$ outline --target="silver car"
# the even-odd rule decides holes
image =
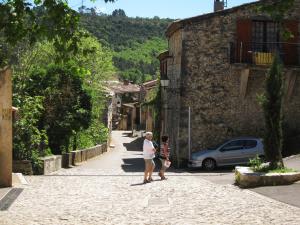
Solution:
[[[240,165],[249,163],[249,159],[253,158],[257,155],[262,158],[264,158],[264,153],[262,141],[261,139],[249,137],[237,138],[226,141],[222,144],[218,145],[215,147],[200,151],[195,152],[191,154],[191,158],[188,164],[189,168],[202,168],[209,171],[214,170],[217,166]]]

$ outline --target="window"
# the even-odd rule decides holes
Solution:
[[[244,145],[246,149],[248,149],[255,148],[257,145],[257,141],[253,140],[245,140],[245,144]]]
[[[253,48],[254,51],[266,52],[270,52],[275,49],[276,46],[279,41],[279,27],[278,23],[270,21],[253,21],[252,26],[252,31],[253,29],[252,36],[252,40],[254,45]]]
[[[281,40],[280,35],[281,30],[279,24],[271,20],[255,19],[254,20],[241,18],[237,20],[237,26],[236,43],[232,43],[230,50],[230,62],[237,63],[258,63],[272,61],[272,54],[274,51],[278,51],[285,65],[299,65],[299,48],[296,46],[299,46],[299,21],[295,20],[284,20],[282,24],[285,29],[290,31],[294,36],[285,41]],[[253,54],[255,53],[269,53],[267,54]]]
[[[244,144],[243,142],[245,141],[241,140],[236,140],[238,141],[233,141],[225,145],[222,149],[222,151],[229,151],[240,150],[244,148]]]
[[[162,60],[160,64],[161,76],[162,77],[167,77],[167,60]]]

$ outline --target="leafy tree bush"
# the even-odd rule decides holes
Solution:
[[[23,99],[19,99],[21,103],[22,107],[20,107],[18,114],[18,120],[16,120],[14,124],[13,141],[13,156],[14,160],[31,160],[33,163],[33,165],[38,165],[38,156],[45,156],[51,154],[48,147],[48,138],[45,130],[38,129],[38,123],[41,116],[44,112],[43,102],[44,98],[40,96],[32,97],[27,96]]]
[[[163,51],[167,48],[167,44],[166,40],[159,38],[155,37],[155,38],[148,40],[141,44],[136,43],[133,47],[125,49],[123,51],[115,53],[113,59],[115,65],[119,70],[119,76],[123,79],[127,79],[132,81],[136,83],[142,83],[149,80],[156,79],[159,72],[159,62],[157,59],[158,54]]]
[[[126,14],[124,10],[120,9],[117,9],[112,12],[112,16],[126,17]]]
[[[105,98],[105,94],[102,83],[103,80],[108,80],[114,72],[114,67],[112,61],[112,53],[106,48],[102,47],[95,38],[89,36],[81,39],[77,54],[72,56],[74,63],[61,62],[58,66],[64,68],[69,68],[77,80],[77,91],[81,89],[89,95],[91,106],[92,106],[89,127],[85,126],[73,128],[70,132],[70,126],[69,122],[63,123],[63,116],[57,119],[62,119],[60,128],[66,126],[69,132],[64,143],[70,144],[64,144],[61,150],[54,152],[57,153],[62,150],[70,150],[76,148],[90,147],[101,142],[105,142],[108,134],[103,123],[102,114],[106,106]],[[18,49],[20,56],[14,66],[14,105],[23,108],[22,104],[19,100],[31,96],[42,95],[46,98],[44,103],[46,110],[41,119],[42,122],[38,123],[38,129],[46,129],[48,126],[44,119],[51,120],[58,123],[55,118],[60,111],[54,109],[53,103],[60,104],[58,101],[59,97],[56,98],[60,93],[67,94],[67,93],[63,86],[58,85],[59,82],[68,81],[64,77],[56,75],[51,75],[49,70],[56,66],[48,66],[48,64],[54,64],[59,56],[51,42],[37,42],[33,47],[25,45]],[[75,118],[78,114],[82,114],[81,110],[75,112],[75,110],[65,115],[68,120]],[[49,95],[53,101],[49,105]],[[68,100],[67,95],[65,95],[64,101]],[[81,118],[87,119],[89,118],[82,115]],[[51,131],[48,129],[47,135]]]
[[[107,142],[108,138],[108,128],[100,121],[96,119],[95,118],[92,122],[91,126],[87,129],[79,132],[73,136],[73,144],[72,148],[75,149],[81,149],[86,148]]]
[[[89,13],[83,14],[81,18],[81,26],[93,34],[104,46],[108,47],[114,51],[113,58],[113,62],[118,71],[119,78],[128,79],[136,83],[140,83],[157,77],[157,72],[159,69],[159,63],[156,56],[167,48],[167,41],[164,35],[166,28],[173,21],[170,19],[160,19],[156,17],[152,19],[148,18],[132,18],[124,16],[115,16],[120,11],[116,11],[113,16],[105,15],[94,16]]]
[[[76,52],[78,42],[83,35],[78,29],[79,19],[79,14],[74,10],[69,7],[67,2],[63,0],[48,1],[44,0],[36,0],[32,1],[28,0],[6,0],[0,2],[0,33],[4,40],[4,43],[8,43],[9,45],[14,47],[19,43],[23,41],[28,41],[32,44],[42,40],[53,41],[57,51],[62,53],[71,52]],[[113,2],[116,0],[103,0],[106,2]],[[3,65],[0,60],[0,66],[4,66]],[[1,52],[0,56],[3,55]]]
[[[49,145],[53,153],[59,154],[69,149],[70,139],[73,133],[78,131],[81,129],[86,129],[89,127],[91,120],[91,109],[92,111],[91,97],[83,88],[82,75],[83,77],[85,71],[79,68],[74,63],[70,63],[66,65],[51,65],[45,69],[36,70],[31,75],[30,85],[27,85],[27,92],[32,96],[43,96],[44,98],[43,104],[45,110],[39,121],[39,127],[46,130],[49,140]]]

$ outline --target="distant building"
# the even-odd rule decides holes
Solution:
[[[288,40],[281,40],[279,25],[267,15],[258,11],[257,6],[263,1],[242,5],[237,7],[173,22],[165,32],[169,42],[169,50],[159,56],[161,63],[161,79],[168,78],[169,86],[162,89],[162,132],[170,135],[170,144],[174,159],[178,166],[185,166],[189,157],[189,137],[188,108],[191,107],[191,151],[206,148],[226,139],[238,136],[253,136],[262,137],[264,128],[264,119],[262,109],[257,100],[257,95],[263,93],[264,87],[264,80],[275,51],[279,51],[284,64],[285,84],[284,123],[287,130],[300,133],[300,50],[299,44],[300,18],[300,1],[296,0],[295,5],[287,15],[284,21],[284,26],[294,35]]]
[[[154,102],[153,102],[157,92],[158,80],[156,79],[157,80],[153,80],[143,83],[141,86],[141,103],[140,101],[141,107],[141,117],[140,115],[141,120],[140,124],[140,128],[147,131],[154,131],[155,127],[155,123],[158,121],[155,121],[155,111]]]
[[[139,106],[140,96],[140,86],[135,84],[130,83],[130,82],[126,80],[123,82],[109,82],[109,89],[115,94],[112,100],[113,122],[113,128],[120,130],[136,130],[139,123],[140,110]]]

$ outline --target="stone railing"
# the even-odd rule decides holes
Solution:
[[[12,169],[13,167],[12,171],[15,173],[21,173],[27,175],[33,175],[33,171],[31,161],[27,160],[14,160],[13,162]]]
[[[72,151],[69,153],[64,153],[62,156],[62,167],[65,168],[70,168],[70,167],[79,165],[83,162],[93,158],[102,154],[105,152],[107,152],[107,145],[105,144],[101,144],[103,145],[98,145],[94,147],[86,149],[74,151]]]
[[[49,156],[41,158],[39,159],[42,161],[41,170],[36,173],[41,174],[47,175],[60,169],[61,169],[62,163],[62,156],[60,155],[52,155],[54,156]]]
[[[36,168],[33,172],[32,164],[30,160],[13,161],[13,173],[22,173],[26,175],[31,175],[35,174],[46,175],[56,171],[62,168],[69,168],[80,165],[83,162],[89,160],[102,154],[107,151],[107,144],[103,144],[90,148],[81,150],[73,151],[69,153],[65,153],[61,155],[56,155],[44,157],[40,158],[41,162],[41,166],[38,170],[38,172]]]

